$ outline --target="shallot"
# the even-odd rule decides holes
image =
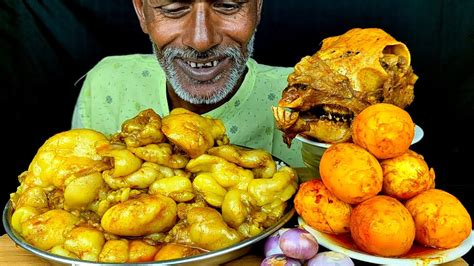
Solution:
[[[284,256],[286,255],[280,254],[275,254],[268,257],[267,257],[262,261],[261,266],[300,266],[302,265],[298,260],[291,258]]]
[[[319,245],[315,237],[305,230],[301,228],[291,228],[280,235],[279,245],[284,254],[289,257],[301,260],[307,260],[313,257],[318,253]]]
[[[307,262],[307,266],[354,266],[354,262],[351,259],[351,258],[344,254],[338,252],[330,251],[324,251],[326,252],[321,252]]]
[[[275,254],[283,254],[283,252],[279,246],[279,241],[281,234],[288,230],[287,228],[282,228],[268,237],[267,238],[264,245],[264,257],[268,257]]]

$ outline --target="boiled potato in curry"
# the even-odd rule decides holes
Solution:
[[[48,139],[40,148],[30,164],[29,168],[19,176],[20,185],[11,196],[13,211],[11,222],[13,228],[31,245],[54,254],[81,260],[104,262],[140,262],[172,259],[195,255],[224,248],[260,233],[277,222],[284,214],[289,200],[297,190],[297,176],[295,171],[286,165],[277,169],[277,164],[268,152],[258,149],[250,149],[230,144],[222,121],[196,114],[184,109],[175,109],[167,116],[162,118],[149,108],[123,123],[121,131],[111,136],[89,129],[74,129],[59,133]]]

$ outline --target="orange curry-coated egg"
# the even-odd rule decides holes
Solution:
[[[414,137],[415,125],[411,117],[408,112],[401,108],[392,104],[384,103],[378,103],[365,108],[362,112],[357,115],[352,124],[352,136],[353,142],[366,149],[379,159],[383,159],[392,158],[403,154],[408,150]]]
[[[438,248],[452,248],[459,245],[470,235],[472,228],[472,221],[470,215],[460,201],[453,195],[445,191],[438,189],[430,189],[414,197],[406,202],[405,205],[413,217],[415,222],[416,230],[416,241],[423,245]]]
[[[356,204],[368,199],[378,194],[382,190],[383,176],[382,169],[377,159],[367,151],[358,145],[351,143],[338,143],[330,146],[323,154],[321,158],[319,167],[322,180],[327,188],[337,197],[347,203],[352,204]]]
[[[349,233],[349,227],[350,216],[352,208],[351,205],[340,200],[328,190],[320,179],[312,179],[301,184],[297,193],[294,199],[295,208],[300,217],[309,225],[317,230],[332,234]]]
[[[406,254],[412,246],[415,238],[415,225],[412,217],[404,205],[394,198],[383,195],[378,195],[359,204],[354,208],[351,215],[350,224],[351,235],[357,246],[364,251],[377,256],[394,257]]]
[[[406,200],[411,198],[428,189],[434,188],[435,184],[435,173],[432,167],[431,170],[422,156],[414,151],[408,150],[407,152],[399,156],[393,158],[382,160],[380,163],[382,167],[384,176],[382,190],[384,194],[394,197],[400,200]]]

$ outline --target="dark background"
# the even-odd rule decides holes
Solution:
[[[470,213],[474,215],[473,196],[468,194],[474,191],[474,181],[472,157],[473,143],[472,134],[468,127],[474,120],[474,0],[363,1],[343,0],[338,1],[276,0],[266,0],[256,40],[255,58],[258,62],[271,65],[294,66],[302,57],[316,52],[323,38],[341,34],[353,27],[380,27],[407,45],[411,52],[414,71],[420,77],[415,86],[415,101],[407,108],[416,123],[424,129],[425,137],[411,148],[424,156],[429,165],[435,169],[437,187],[445,190],[458,197]],[[141,31],[130,0],[42,0],[0,0],[0,105],[2,109],[1,144],[3,152],[0,194],[0,203],[5,204],[18,185],[17,176],[25,170],[38,149],[46,139],[56,133],[69,129],[72,112],[80,87],[73,84],[104,56],[137,53],[152,53],[148,38]]]

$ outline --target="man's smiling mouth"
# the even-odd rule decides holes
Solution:
[[[223,72],[231,67],[231,62],[230,58],[226,57],[224,58],[204,60],[188,60],[181,58],[176,58],[175,60],[177,67],[183,71],[187,76],[193,80],[204,82],[211,81]]]
[[[217,60],[212,60],[214,61],[203,63],[198,63],[190,61],[186,61],[187,64],[193,68],[214,67],[218,65],[219,61]]]

